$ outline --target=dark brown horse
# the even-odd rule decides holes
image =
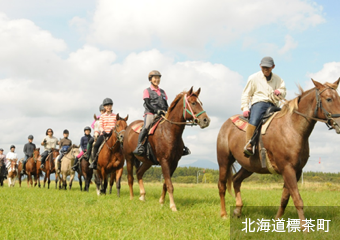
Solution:
[[[122,147],[121,145],[123,141],[124,137],[125,129],[127,128],[127,124],[128,116],[124,119],[119,117],[119,113],[116,116],[116,126],[112,129],[110,138],[107,141],[102,148],[98,156],[98,165],[97,170],[95,174],[96,178],[97,193],[98,195],[102,194],[106,194],[106,192],[108,181],[108,176],[112,171],[116,171],[118,169],[123,168],[124,164],[124,157],[122,151]]]
[[[88,167],[90,165],[89,161],[85,160],[86,159],[81,159],[79,168],[78,172],[78,176],[80,188],[81,192],[82,190],[82,176],[84,179],[85,184],[84,191],[89,191],[89,188],[93,174],[93,169]]]
[[[5,164],[3,160],[0,160],[0,186],[3,186],[3,182],[5,178],[6,172],[6,168]]]
[[[121,180],[121,179],[123,172],[123,167],[118,169],[117,170],[112,172],[110,178],[110,189],[109,193],[111,194],[112,193],[112,189],[114,182],[116,182],[116,186],[118,198],[120,196]]]
[[[26,174],[27,176],[27,184],[29,188],[29,185],[33,186],[33,176],[34,178],[34,186],[36,186],[39,181],[39,188],[40,186],[40,176],[37,172],[36,162],[40,154],[40,148],[36,148],[33,153],[33,157],[27,159],[25,173],[21,174],[22,169],[23,165],[22,161],[19,162],[18,169],[18,173],[19,185],[21,188],[21,177]]]
[[[298,189],[297,182],[300,178],[303,169],[309,157],[309,144],[308,139],[317,121],[325,122],[336,129],[336,133],[340,133],[339,123],[340,111],[340,98],[336,90],[340,80],[340,79],[333,84],[329,83],[323,84],[313,80],[315,88],[304,92],[300,87],[301,94],[296,98],[286,103],[279,114],[273,119],[265,135],[263,135],[263,142],[272,166],[277,173],[283,176],[284,183],[281,204],[276,216],[276,220],[283,215],[290,196],[292,197],[301,222],[305,219],[303,209],[303,202]],[[254,172],[262,174],[267,174],[271,172],[266,168],[262,168],[259,158],[259,151],[254,155],[249,158],[245,157],[243,153],[243,148],[245,144],[245,132],[239,130],[229,118],[223,125],[220,130],[217,141],[217,155],[220,173],[218,186],[221,203],[221,216],[224,217],[227,215],[225,207],[225,198],[226,184],[229,192],[231,195],[231,183],[233,183],[236,199],[236,207],[233,214],[240,217],[243,204],[240,192],[240,187],[243,180],[248,177]],[[233,176],[232,169],[235,160],[241,165],[241,169]]]
[[[162,168],[162,172],[164,177],[164,183],[161,196],[159,201],[162,205],[165,199],[166,191],[168,191],[170,200],[170,207],[173,211],[177,211],[174,200],[173,193],[174,188],[172,184],[171,177],[175,170],[182,155],[184,146],[182,136],[187,120],[191,120],[202,128],[209,127],[210,119],[203,109],[198,97],[200,93],[200,88],[195,93],[192,88],[187,92],[183,92],[177,95],[169,108],[165,117],[167,120],[159,124],[154,134],[149,136],[148,139],[151,145],[153,152]],[[138,139],[138,134],[131,128],[137,123],[143,122],[140,119],[130,124],[126,131],[123,146],[124,146],[123,150],[127,163],[128,181],[130,192],[130,199],[133,199],[133,166],[139,161],[143,163],[138,168],[136,172],[140,189],[140,200],[145,201],[145,191],[142,178],[144,173],[154,164],[144,156],[135,156],[133,152],[137,145]]]
[[[52,149],[52,151],[48,156],[46,159],[44,166],[45,167],[41,170],[45,172],[44,182],[43,187],[45,187],[46,179],[48,184],[48,190],[50,186],[50,176],[51,174],[56,172],[55,166],[55,162],[54,164],[56,158],[59,154],[59,150],[57,149]],[[57,177],[56,179],[56,186],[57,184]],[[39,167],[40,170],[40,166]]]

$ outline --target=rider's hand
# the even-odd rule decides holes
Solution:
[[[157,115],[162,116],[160,115],[165,115],[165,112],[162,110],[157,110]]]
[[[274,91],[274,93],[277,97],[278,96],[282,93],[277,89]]]
[[[248,110],[244,111],[243,112],[243,117],[248,118],[250,114],[250,111]]]

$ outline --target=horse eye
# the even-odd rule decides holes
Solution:
[[[328,102],[332,102],[332,99],[331,98],[327,98],[326,101]]]
[[[193,102],[192,105],[195,106],[196,104],[196,102]]]

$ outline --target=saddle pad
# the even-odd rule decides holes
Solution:
[[[161,118],[150,128],[149,133],[149,135],[155,134],[154,133],[157,127],[161,121],[162,119]]]
[[[142,128],[144,124],[144,122],[141,122],[137,123],[131,127],[136,133],[140,133]]]
[[[246,131],[248,124],[244,119],[242,119],[240,114],[236,115],[235,115],[231,117],[230,116],[231,121],[235,124],[233,125],[237,126],[240,130],[245,131]],[[265,134],[271,122],[278,112],[275,112],[262,126],[261,130],[261,134]]]

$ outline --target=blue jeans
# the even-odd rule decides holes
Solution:
[[[249,123],[255,126],[258,126],[263,116],[266,111],[270,106],[275,106],[271,103],[267,102],[258,102],[256,103],[251,106],[250,112],[251,110],[249,121]]]

